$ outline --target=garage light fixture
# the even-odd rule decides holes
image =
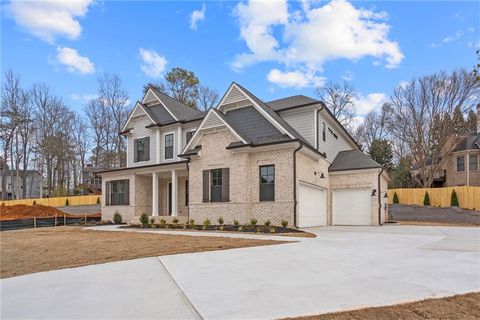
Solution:
[[[320,177],[318,178],[323,179],[325,178],[325,177],[323,173],[324,172],[318,172],[314,171],[314,175],[317,175],[317,173],[320,173]]]
[[[376,189],[373,189],[372,192],[371,196],[373,197],[376,196]]]

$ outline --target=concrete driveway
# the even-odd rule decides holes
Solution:
[[[258,247],[150,258],[40,273],[1,280],[1,319],[18,318],[67,318],[218,319],[270,319],[315,314],[390,304],[476,291],[480,291],[480,230],[476,228],[401,226],[378,227],[332,227],[309,229],[319,235],[314,239],[302,239],[298,242],[266,247]]]

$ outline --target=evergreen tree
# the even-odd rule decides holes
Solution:
[[[465,120],[462,112],[459,106],[455,107],[455,108],[453,112],[452,119],[452,127],[453,131],[457,134],[461,134],[465,132]]]
[[[391,171],[393,167],[393,154],[392,149],[390,144],[387,140],[383,139],[375,139],[372,143],[368,152],[371,158],[383,166],[387,171]]]
[[[459,201],[455,190],[453,188],[451,196],[451,206],[455,206],[458,207],[459,205]]]
[[[398,204],[399,203],[399,199],[397,194],[398,193],[394,192],[393,201],[394,204]]]
[[[477,116],[475,112],[471,109],[470,109],[467,116],[466,125],[466,130],[471,132],[472,131],[476,131],[477,123]]]
[[[425,192],[423,203],[424,206],[430,206],[430,201],[428,192]]]

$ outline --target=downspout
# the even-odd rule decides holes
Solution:
[[[186,164],[187,171],[188,185],[189,190],[190,188],[191,183],[190,178],[190,174],[189,165],[191,160],[189,156],[188,161]],[[187,223],[189,223],[190,219],[190,193],[188,190],[189,200],[188,198],[187,215]]]
[[[381,212],[382,208],[381,201],[382,197],[381,196],[381,176],[384,170],[383,165],[378,176],[378,206],[379,204],[378,213],[378,222],[381,227],[382,225]]]
[[[296,183],[296,154],[303,146],[303,144],[301,142],[298,148],[294,150],[293,155],[293,188],[294,204],[294,208],[293,212],[294,218],[294,227],[297,228],[298,228],[297,223],[296,211],[297,207],[297,199],[296,190],[297,192]]]

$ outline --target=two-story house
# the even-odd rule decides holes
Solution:
[[[236,220],[246,224],[253,217],[261,223],[269,219],[275,225],[286,219],[290,225],[301,227],[325,225],[374,225],[383,223],[386,217],[386,193],[388,177],[380,165],[359,150],[358,145],[322,102],[305,96],[294,96],[269,102],[263,102],[237,83],[232,83],[217,106],[205,112],[197,111],[152,88],[148,90],[142,101],[137,103],[121,133],[128,138],[127,167],[102,172],[102,219],[111,219],[114,212],[118,210],[129,222],[145,212],[157,219],[175,217],[185,220],[194,219],[200,224],[205,218],[215,222],[221,215],[228,224]]]

